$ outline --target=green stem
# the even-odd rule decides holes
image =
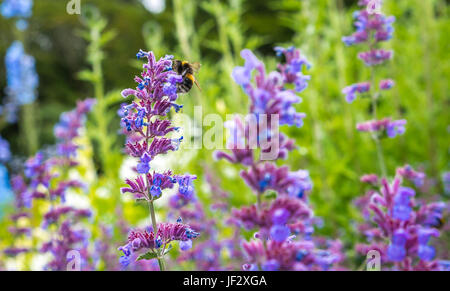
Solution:
[[[376,88],[377,88],[377,86],[375,76],[375,69],[372,65],[371,70],[371,94],[372,112],[372,116],[373,120],[377,120],[377,100],[379,97],[379,93]],[[372,137],[374,140],[376,148],[377,154],[377,158],[382,176],[387,178],[387,172],[385,164],[383,151],[382,147],[381,142],[377,133],[372,133]],[[370,44],[368,49],[373,50],[374,49],[374,45]]]
[[[155,212],[154,208],[153,201],[150,201],[149,204],[149,208],[151,216],[151,220],[153,228],[153,231],[155,235],[155,240],[158,229],[157,231],[157,226]],[[160,270],[160,271],[164,271],[165,269],[164,260],[163,255],[164,257],[164,253],[161,254],[161,252],[157,251],[158,256],[157,257],[158,262]]]
[[[21,135],[25,138],[25,146],[27,150],[27,154],[30,155],[34,154],[38,148],[38,138],[36,122],[34,106],[33,102],[30,104],[26,104],[22,106],[22,121],[20,124]]]

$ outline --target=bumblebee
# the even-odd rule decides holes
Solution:
[[[172,66],[173,71],[179,75],[183,77],[182,82],[177,83],[177,93],[185,93],[189,92],[192,88],[194,83],[201,91],[199,84],[195,78],[193,74],[199,71],[201,65],[198,62],[194,63],[190,63],[186,61],[174,60]]]

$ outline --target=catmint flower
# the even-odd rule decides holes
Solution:
[[[388,50],[380,49],[375,49],[367,52],[363,52],[358,54],[358,58],[362,60],[367,66],[373,66],[382,64],[393,57],[393,52]]]
[[[153,231],[143,230],[132,230],[129,235],[127,244],[118,248],[123,252],[124,256],[128,257],[133,253],[140,251],[142,249],[151,250],[155,250],[162,246],[163,244],[166,245],[173,241],[189,241],[194,238],[196,238],[199,234],[191,229],[188,225],[181,223],[160,223],[158,226],[158,230],[156,236]]]
[[[388,124],[386,128],[386,132],[389,138],[393,138],[397,136],[398,135],[402,135],[406,131],[405,126],[405,124],[408,122],[405,120],[398,120],[388,123]]]
[[[143,71],[140,77],[133,78],[137,84],[135,89],[126,89],[121,92],[122,97],[136,96],[135,100],[130,104],[122,104],[118,113],[121,117],[121,124],[123,131],[127,136],[125,150],[128,155],[140,159],[135,169],[139,175],[134,180],[126,179],[128,186],[121,189],[121,193],[132,193],[137,200],[145,200],[150,203],[160,198],[164,190],[172,188],[176,182],[179,186],[177,195],[170,198],[169,205],[178,208],[192,198],[194,190],[193,181],[197,177],[192,175],[173,175],[170,170],[163,173],[150,173],[151,163],[156,156],[178,150],[183,137],[165,137],[172,132],[176,132],[180,129],[172,126],[171,119],[165,118],[173,107],[177,113],[183,106],[176,103],[178,97],[177,90],[177,84],[183,81],[182,77],[172,70],[172,56],[165,56],[157,61],[153,53],[140,50],[136,55],[138,59],[146,58],[147,62],[143,66]],[[124,254],[120,260],[124,268],[129,265],[132,254],[144,249],[163,256],[159,249],[174,240],[181,241],[180,246],[181,250],[187,250],[192,247],[192,240],[200,234],[178,220],[176,224],[160,223],[155,234],[152,228],[144,231],[137,230],[130,233],[127,244],[119,248]]]
[[[137,166],[137,172],[140,174],[145,174],[149,172],[150,170],[150,166],[149,164],[152,159],[151,159],[150,155],[146,152],[144,152],[144,153],[140,159],[140,163]]]
[[[275,210],[272,216],[272,222],[277,225],[284,225],[287,221],[290,215],[289,211],[283,208],[282,208]]]
[[[368,191],[370,198],[364,202],[359,200],[360,206],[372,212],[374,216],[366,216],[367,220],[372,220],[376,225],[364,224],[359,227],[370,239],[370,244],[356,248],[366,256],[368,250],[376,249],[382,254],[382,261],[399,263],[394,265],[396,269],[405,270],[439,270],[440,266],[434,261],[435,249],[429,243],[431,236],[440,236],[437,228],[447,204],[438,202],[426,204],[417,202],[414,198],[416,192],[411,188],[402,186],[403,179],[413,179],[419,172],[414,171],[410,166],[397,169],[397,174],[390,185],[384,177],[381,181],[381,191]]]
[[[303,113],[298,113],[293,105],[301,102],[301,98],[295,95],[294,91],[285,89],[285,84],[295,84],[297,92],[303,91],[306,87],[310,76],[304,76],[301,72],[297,72],[302,65],[297,63],[293,68],[287,66],[279,67],[282,73],[273,72],[266,76],[264,63],[258,60],[250,50],[242,50],[241,55],[246,61],[244,67],[237,67],[233,72],[233,77],[236,83],[242,85],[252,101],[250,112],[257,115],[262,114],[267,114],[268,116],[278,113],[280,124],[295,125],[299,127],[303,126],[303,119],[307,116]],[[286,57],[290,62],[296,58],[300,58],[300,52],[297,50],[290,52],[286,51]],[[257,75],[255,76],[256,86],[251,85],[252,70],[257,70]],[[296,56],[291,56],[292,52]]]
[[[410,199],[415,196],[415,192],[413,189],[405,187],[401,187],[398,191],[397,195],[395,196],[394,201],[393,214],[392,212],[393,217],[400,220],[405,221],[409,220],[412,209]]]
[[[356,127],[358,131],[367,132],[385,132],[388,137],[393,138],[399,135],[404,134],[405,130],[405,126],[407,122],[406,120],[394,120],[394,121],[390,118],[385,118],[381,120],[373,120],[365,122],[358,123]]]
[[[70,158],[76,156],[76,152],[79,147],[74,143],[74,139],[79,136],[79,130],[85,125],[86,116],[92,109],[95,104],[95,99],[87,99],[82,101],[77,102],[77,106],[74,110],[67,112],[62,113],[60,117],[59,123],[55,125],[54,130],[54,134],[58,141],[57,149],[59,155]]]
[[[416,187],[420,187],[423,186],[425,178],[425,173],[417,171],[415,171],[410,165],[406,165],[403,167],[399,168],[396,170],[396,174],[400,176],[413,182]]]
[[[262,265],[262,270],[265,271],[278,271],[280,267],[279,263],[275,260],[273,259],[266,262]]]
[[[237,67],[233,69],[232,76],[236,83],[240,85],[245,86],[249,84],[251,80],[251,76],[253,69],[260,66],[262,64],[261,63],[251,51],[247,49],[245,49],[241,51],[241,57],[245,60],[245,64],[244,67]]]
[[[389,79],[385,80],[380,81],[379,86],[380,89],[383,90],[388,90],[392,88],[395,84],[395,82],[393,80]]]
[[[385,15],[374,13],[376,14],[369,14],[367,10],[364,9],[360,11],[356,11],[353,15],[355,21],[354,23],[356,30],[352,35],[343,37],[342,40],[347,46],[351,46],[357,44],[366,43],[369,39],[369,35],[374,35],[375,42],[387,41],[391,39],[393,35],[394,29],[392,25],[395,21],[395,17],[391,16],[387,17]],[[359,1],[357,5],[364,6],[364,7],[370,4],[370,1]]]
[[[186,241],[180,241],[179,246],[180,244],[180,248],[182,251],[186,251],[192,248],[192,240],[188,240]]]
[[[431,228],[422,228],[418,230],[418,235],[417,233],[419,246],[418,249],[418,257],[425,261],[431,261],[434,259],[435,255],[435,248],[429,245],[428,244],[431,236],[439,237],[439,231],[435,229]]]
[[[387,251],[387,254],[390,260],[397,262],[397,261],[401,261],[405,258],[406,254],[405,243],[406,245],[407,235],[404,230],[400,229],[395,232],[392,239],[392,243],[389,247]]]
[[[289,236],[290,235],[290,231],[289,227],[281,225],[275,225],[271,227],[270,232],[271,237],[274,241],[281,242],[285,241]]]
[[[358,93],[360,94],[368,92],[370,89],[370,84],[369,82],[365,82],[363,83],[353,84],[353,85],[346,87],[342,90],[342,93],[346,96],[346,100],[348,103],[352,103],[356,98],[356,93]]]
[[[191,175],[185,175],[183,176],[176,176],[175,178],[177,182],[179,185],[179,193],[185,197],[185,198],[189,199],[193,196],[194,190],[193,180],[194,180],[198,177]]]

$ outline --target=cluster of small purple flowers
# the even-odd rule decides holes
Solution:
[[[94,99],[88,99],[77,104],[77,108],[70,112],[62,114],[60,123],[56,126],[55,135],[59,141],[57,149],[65,148],[65,151],[60,150],[49,158],[41,151],[25,162],[24,176],[18,175],[12,178],[12,187],[16,196],[15,198],[16,213],[11,216],[12,222],[22,218],[30,217],[31,213],[27,210],[32,207],[33,199],[47,199],[50,203],[50,208],[42,215],[41,228],[52,233],[50,240],[42,244],[39,249],[40,252],[51,252],[52,259],[45,268],[52,270],[65,270],[68,263],[66,255],[70,250],[78,250],[84,260],[84,266],[86,266],[88,232],[83,229],[78,229],[74,227],[80,219],[92,216],[89,209],[78,209],[64,204],[66,194],[69,189],[79,189],[83,187],[82,183],[77,180],[67,178],[67,171],[78,164],[73,158],[77,149],[74,140],[78,136],[86,114],[91,110],[94,104]],[[5,250],[5,254],[14,255],[30,250],[24,248],[13,247]],[[12,233],[31,235],[31,230],[15,228]],[[66,148],[66,144],[71,144],[70,149]]]
[[[218,230],[227,226],[226,216],[227,218],[231,211],[229,201],[229,194],[219,187],[219,182],[213,174],[213,170],[205,166],[205,178],[210,188],[211,198],[214,203],[209,207],[214,216],[210,216],[202,203],[197,199],[193,199],[187,200],[178,195],[173,197],[170,201],[171,211],[171,216],[180,216],[184,218],[195,231],[202,234],[201,239],[193,246],[180,243],[180,247],[186,249],[177,259],[177,263],[190,262],[194,262],[197,270],[210,271],[229,270],[233,270],[233,265],[226,265],[223,259],[225,251],[229,251],[229,260],[226,262],[232,264],[231,260],[236,259],[235,252],[233,252],[230,239],[224,238],[219,238]],[[241,237],[239,233],[237,237]]]
[[[257,204],[233,210],[232,215],[237,224],[249,230],[256,230],[255,239],[249,242],[243,242],[242,246],[248,260],[243,266],[243,270],[310,270],[317,269],[328,270],[342,258],[331,252],[317,249],[312,235],[314,228],[313,212],[308,205],[307,194],[312,190],[312,184],[308,171],[302,170],[293,172],[286,166],[279,167],[256,156],[256,150],[249,147],[249,124],[243,124],[238,118],[230,126],[232,139],[228,147],[232,153],[216,152],[216,158],[223,158],[233,163],[239,163],[248,168],[241,172],[241,176],[257,196]],[[250,114],[258,117],[264,113],[268,116],[279,115],[280,124],[302,126],[305,114],[297,112],[294,104],[301,102],[301,98],[295,94],[301,92],[307,87],[308,76],[303,75],[302,70],[310,66],[299,50],[292,47],[287,49],[276,47],[276,51],[281,60],[277,71],[266,73],[264,64],[249,50],[243,50],[241,55],[245,60],[245,67],[236,67],[232,74],[236,82],[241,85],[250,98]],[[280,133],[278,153],[274,160],[286,158],[288,153],[296,148],[293,141]],[[268,126],[258,122],[258,140],[264,135],[275,137],[272,125],[273,120],[269,118]],[[263,201],[264,194],[270,191],[276,192],[276,199],[269,201]],[[255,85],[251,82],[253,70],[256,70]]]
[[[383,268],[397,270],[440,270],[444,267],[435,259],[435,249],[430,244],[431,237],[437,237],[440,233],[437,228],[443,217],[443,213],[448,207],[445,203],[441,202],[426,203],[415,199],[416,192],[413,188],[401,186],[406,180],[411,182],[416,187],[423,187],[426,174],[414,170],[410,165],[397,169],[396,175],[391,183],[384,177],[379,177],[375,174],[365,175],[361,178],[362,182],[381,189],[370,189],[365,196],[356,201],[356,205],[362,209],[363,215],[367,222],[359,226],[359,230],[365,235],[370,244],[357,244],[357,251],[364,255],[373,250],[380,252]],[[391,138],[404,134],[405,130],[406,120],[393,120],[389,118],[376,120],[376,107],[380,94],[378,90],[390,90],[394,85],[394,81],[389,79],[380,80],[377,91],[373,66],[380,65],[392,58],[393,52],[377,48],[377,43],[392,39],[394,16],[387,17],[379,12],[370,13],[370,1],[362,0],[358,4],[365,8],[354,13],[355,23],[357,31],[350,36],[343,38],[343,42],[348,45],[359,44],[363,43],[368,45],[369,51],[360,53],[358,56],[367,66],[371,67],[372,81],[352,85],[343,89],[347,102],[351,103],[356,99],[356,95],[368,92],[372,100],[374,120],[357,124],[357,131],[372,132],[375,140],[382,138],[384,134]],[[378,141],[378,160],[383,159],[380,143]],[[381,160],[380,165],[385,165]]]
[[[377,49],[377,45],[381,42],[389,41],[392,37],[394,31],[393,24],[396,18],[392,16],[386,16],[380,13],[371,13],[366,8],[370,1],[359,1],[358,4],[365,8],[354,13],[356,31],[350,36],[343,37],[342,39],[345,44],[349,46],[360,44],[364,44],[369,47],[369,51],[365,52],[361,52],[358,56],[367,66],[371,67],[383,64],[392,58],[394,52],[381,49]],[[374,78],[372,82],[364,82],[358,83],[345,87],[342,91],[348,103],[352,103],[357,98],[357,94],[361,94],[373,92],[367,96],[371,96],[376,103],[380,95],[378,90],[390,90],[395,84],[393,80],[389,79],[380,80],[377,89],[376,87]],[[381,120],[374,120],[358,124],[356,128],[360,131],[381,132],[386,132],[388,137],[393,138],[398,135],[402,135],[405,131],[406,120],[393,120],[389,118]]]
[[[172,188],[178,183],[178,195],[183,199],[192,199],[194,190],[193,181],[197,177],[190,175],[173,175],[170,170],[163,173],[150,172],[151,168],[151,162],[156,156],[178,150],[183,137],[175,138],[166,137],[169,133],[177,132],[178,128],[172,126],[167,116],[172,107],[177,112],[183,107],[174,102],[178,99],[177,84],[181,82],[183,78],[172,70],[172,56],[164,56],[157,62],[153,53],[140,50],[137,55],[138,59],[144,58],[148,60],[143,66],[142,76],[133,78],[138,84],[136,89],[126,89],[121,92],[123,97],[133,96],[137,99],[130,104],[122,105],[120,113],[122,118],[121,124],[128,137],[126,147],[127,154],[140,160],[135,169],[138,175],[136,179],[127,179],[126,183],[130,186],[121,189],[122,193],[132,193],[137,200],[146,200],[153,208],[153,202],[160,198],[163,190]],[[166,253],[169,241],[165,240],[165,232],[176,228],[178,232],[171,240],[189,241],[199,235],[188,226],[180,223],[172,224],[165,223],[157,224],[152,214],[152,227],[144,231],[135,231],[130,233],[127,245],[120,248],[124,254],[120,260],[124,267],[129,266],[131,254],[145,248],[160,261]]]
[[[359,226],[360,231],[362,231],[369,241],[369,245],[363,244],[357,245],[357,250],[364,255],[370,250],[376,250],[380,252],[383,265],[394,270],[442,270],[441,262],[435,259],[436,252],[434,247],[430,245],[430,237],[437,237],[441,234],[438,229],[441,225],[444,213],[448,206],[445,202],[426,203],[416,199],[416,192],[413,188],[402,186],[405,181],[409,181],[416,187],[423,185],[425,177],[424,173],[415,171],[408,165],[397,170],[397,174],[391,184],[384,178],[379,179],[373,174],[371,179],[361,179],[373,186],[380,186],[380,191],[374,189],[368,192],[366,196],[358,199],[357,204],[362,208],[368,222]],[[374,221],[375,226],[368,221]],[[371,211],[374,217],[370,217]]]

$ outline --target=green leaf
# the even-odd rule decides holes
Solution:
[[[143,259],[148,260],[157,258],[157,254],[153,252],[150,251],[144,254],[139,256],[136,260],[136,261],[143,260]]]
[[[170,252],[171,248],[172,250],[172,245],[169,245],[165,251],[164,250],[164,255],[165,255]]]

